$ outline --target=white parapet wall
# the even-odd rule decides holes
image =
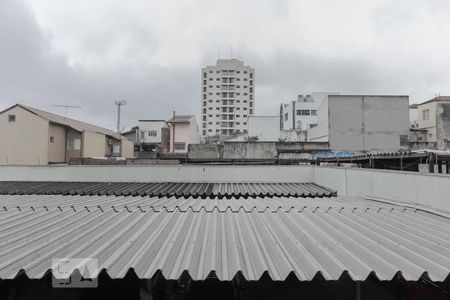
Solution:
[[[426,174],[420,173],[354,168],[320,167],[315,167],[314,170],[313,182],[336,190],[340,196],[357,197],[376,197],[403,203],[414,206],[419,206],[442,211],[450,212],[450,176],[439,174]]]
[[[182,165],[175,166],[0,166],[0,181],[78,181],[85,182],[89,181],[104,182],[312,182],[314,166],[240,166]]]

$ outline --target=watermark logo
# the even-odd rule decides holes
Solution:
[[[98,260],[94,258],[54,258],[52,261],[52,286],[55,288],[96,288],[98,285]]]

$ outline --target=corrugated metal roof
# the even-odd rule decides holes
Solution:
[[[336,191],[318,185],[313,183],[207,183],[171,182],[149,183],[127,182],[0,182],[0,194],[35,194],[48,195],[52,194],[75,195],[90,195],[145,196],[168,197],[174,196],[179,197],[207,197],[212,196],[229,197],[233,196],[246,197],[267,196],[271,197],[276,196],[319,197],[328,197],[336,195]]]
[[[149,211],[159,212],[162,211],[175,212],[173,211],[184,212],[190,211],[197,212],[203,210],[207,212],[217,211],[224,212],[228,210],[234,212],[242,211],[247,212],[255,211],[262,212],[268,211],[272,212],[285,211],[301,211],[306,208],[312,209],[323,208],[332,208],[337,209],[344,208],[351,209],[355,207],[371,207],[370,203],[355,202],[347,198],[339,198],[334,199],[326,198],[321,199],[313,198],[300,198],[278,197],[269,198],[265,197],[234,198],[186,198],[166,197],[160,198],[156,197],[110,196],[98,196],[28,195],[0,195],[0,209],[7,211],[18,210],[22,211],[37,210],[81,211],[82,210],[93,211],[100,209],[104,211],[109,209],[118,210],[124,209],[130,211],[140,210],[144,212]]]
[[[149,211],[117,209],[87,211],[55,210],[0,211],[0,278],[13,278],[23,269],[30,278],[41,278],[51,267],[51,258],[70,257],[90,257],[98,259],[100,268],[105,270],[111,278],[123,278],[131,268],[139,278],[150,278],[160,270],[166,279],[178,279],[185,269],[194,280],[202,280],[213,272],[220,280],[230,280],[240,271],[247,280],[257,280],[266,272],[275,280],[283,280],[293,272],[300,280],[311,280],[319,271],[325,279],[336,280],[346,271],[355,280],[364,280],[373,272],[380,280],[391,280],[399,271],[406,280],[416,280],[426,273],[432,281],[443,281],[450,273],[450,219],[418,210],[385,204],[381,207],[369,206],[362,200],[352,200],[346,206],[333,198],[325,200],[337,203],[336,208],[327,204],[321,205],[323,199],[316,200],[319,207],[296,210],[271,212],[218,210],[178,211]]]

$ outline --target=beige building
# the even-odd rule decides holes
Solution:
[[[17,104],[0,112],[0,165],[43,165],[68,162],[72,158],[95,157],[109,157],[114,156],[133,157],[133,143],[110,130],[44,111],[22,105]]]
[[[226,136],[236,133],[248,131],[247,117],[255,115],[255,70],[248,66],[244,66],[243,62],[236,59],[218,59],[216,65],[203,68],[201,78],[202,85],[201,102],[201,133],[202,137],[220,135]]]
[[[416,124],[415,129],[426,130],[426,140],[423,142],[436,143],[437,149],[446,149],[449,141],[450,141],[450,96],[439,96],[417,105],[416,120],[409,120],[415,124]]]
[[[174,152],[183,153],[188,151],[188,144],[198,144],[200,141],[200,137],[197,122],[195,116],[191,115],[174,115],[171,119],[166,122],[170,125],[170,152]]]

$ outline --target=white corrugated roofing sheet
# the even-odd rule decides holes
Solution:
[[[325,199],[315,200],[316,206],[309,206],[307,198],[293,204],[291,199],[281,197],[278,201],[295,208],[290,210],[273,210],[279,204],[269,205],[270,210],[239,210],[223,209],[229,202],[221,202],[222,209],[174,210],[145,211],[140,209],[113,208],[105,205],[92,210],[82,209],[22,209],[26,206],[0,211],[0,278],[14,278],[22,269],[31,278],[40,278],[51,268],[52,258],[71,257],[98,258],[100,270],[105,270],[111,278],[122,278],[131,268],[141,278],[150,278],[160,270],[166,279],[177,279],[186,270],[194,280],[202,280],[213,272],[220,280],[230,280],[240,271],[247,280],[257,280],[266,272],[275,280],[283,280],[293,272],[300,280],[311,280],[319,271],[326,280],[337,280],[345,271],[355,280],[364,280],[371,274],[375,274],[381,280],[391,280],[399,271],[406,280],[417,280],[425,273],[433,281],[443,281],[450,273],[450,220],[438,215],[393,205],[384,204],[378,207],[363,200]],[[335,202],[332,206],[328,201]]]

